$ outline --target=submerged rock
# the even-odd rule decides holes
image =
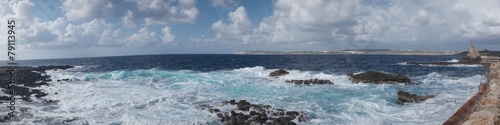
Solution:
[[[285,70],[281,69],[279,69],[270,73],[269,74],[270,77],[276,77],[285,75],[289,74],[289,72]]]
[[[220,119],[221,123],[231,125],[239,125],[262,124],[285,125],[293,125],[298,124],[294,122],[307,122],[308,119],[305,113],[294,111],[288,111],[283,109],[279,109],[273,108],[268,105],[257,105],[249,103],[245,100],[240,100],[238,103],[234,100],[230,100],[228,101],[223,101],[220,106],[236,106],[236,108],[229,111],[222,111],[214,106],[204,105],[200,105],[202,110],[206,110],[217,115]]]
[[[389,84],[396,83],[405,83],[410,84],[412,83],[410,78],[406,76],[402,75],[396,75],[378,72],[372,71],[368,71],[366,72],[354,75],[351,75],[351,76],[350,80],[355,83],[360,83],[358,82],[367,83],[383,84],[385,83]]]
[[[302,84],[335,84],[329,80],[317,79],[310,79],[308,80],[288,80],[284,81],[287,83]]]
[[[397,93],[398,100],[400,100],[402,102],[419,102],[424,101],[430,98],[432,98],[435,96],[433,95],[419,96],[415,94],[410,94],[409,92],[399,91]]]

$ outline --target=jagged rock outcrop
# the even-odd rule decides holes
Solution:
[[[435,95],[431,95],[419,96],[415,94],[410,94],[409,92],[399,91],[397,93],[398,100],[400,100],[402,102],[419,102],[424,101],[430,98],[433,98],[434,96]]]
[[[222,111],[216,107],[207,105],[200,105],[202,110],[206,110],[217,115],[220,119],[221,123],[229,125],[242,125],[261,124],[284,125],[296,125],[295,121],[302,122],[307,122],[308,118],[305,113],[294,111],[288,111],[283,109],[279,109],[273,108],[268,105],[257,105],[249,103],[245,100],[240,100],[238,103],[234,100],[230,100],[228,101],[223,101],[220,106],[236,106],[236,108],[229,111]]]
[[[279,69],[270,73],[269,74],[270,77],[277,77],[289,74],[289,72],[285,70],[281,69]]]
[[[42,66],[34,67],[20,66],[16,66],[15,71],[14,96],[19,96],[24,101],[32,101],[32,96],[39,98],[49,95],[43,90],[34,87],[39,87],[50,84],[48,82],[52,81],[49,76],[45,74],[45,70],[62,70],[66,69],[73,68],[73,66]],[[0,96],[0,103],[10,103],[7,101],[11,101],[10,95],[11,89],[8,87],[9,83],[8,79],[0,79],[0,87],[4,90],[3,92],[8,96]],[[2,66],[0,69],[0,77],[5,78],[10,78],[10,72],[6,70],[11,70],[11,67],[7,66]],[[0,123],[8,123],[13,120],[20,117],[11,117],[6,114],[0,115]],[[51,100],[44,100],[44,102],[49,103],[57,103],[57,101]],[[21,114],[24,112],[22,106],[19,110]],[[20,98],[16,98],[16,100]]]
[[[48,82],[52,81],[48,75],[45,75],[45,71],[48,70],[57,70],[61,69],[62,70],[66,69],[73,68],[73,66],[48,66],[28,67],[24,67],[18,66],[20,67],[16,67],[16,81],[14,90],[16,96],[21,96],[21,100],[22,99],[26,101],[31,101],[30,97],[33,95],[37,98],[40,98],[45,96],[48,94],[39,89],[33,89],[33,87],[38,87],[50,84],[46,82]],[[5,71],[10,68],[8,67],[3,66],[5,67],[0,67],[0,77],[4,77],[5,78],[9,77],[9,72]],[[8,89],[8,84],[1,84],[0,88],[4,88],[5,90],[9,90],[9,91],[4,91],[4,93],[9,94],[10,91],[9,87]],[[1,83],[8,83],[7,79],[0,79]],[[4,100],[2,99],[0,98],[0,100]]]
[[[387,83],[385,84],[400,83],[414,84],[410,81],[412,80],[406,76],[402,75],[396,75],[378,72],[372,71],[368,71],[363,73],[352,75],[351,76],[350,80],[355,83],[361,83],[359,82],[365,83],[369,83],[382,84]]]
[[[308,80],[288,80],[284,81],[287,83],[302,84],[335,84],[329,80],[319,79],[310,79]]]

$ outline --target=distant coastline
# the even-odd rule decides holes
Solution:
[[[340,54],[345,54],[366,55],[459,55],[464,52],[462,51],[445,51],[423,50],[390,50],[378,49],[375,49],[371,50],[349,50],[327,51],[290,51],[286,52],[282,51],[243,51],[237,52],[234,54],[251,55],[319,55]]]

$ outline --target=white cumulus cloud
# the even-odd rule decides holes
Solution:
[[[244,12],[244,7],[239,7],[234,11],[228,13],[229,22],[218,21],[212,24],[212,29],[217,32],[214,38],[220,41],[229,41],[246,44],[278,44],[289,43],[287,47],[303,45],[320,47],[324,45],[335,46],[340,46],[340,49],[349,48],[369,48],[371,43],[384,46],[377,46],[389,48],[393,45],[405,45],[409,48],[416,46],[424,47],[425,45],[438,43],[442,45],[475,39],[500,39],[500,13],[500,1],[494,0],[487,0],[479,2],[464,0],[422,1],[407,1],[389,0],[385,1],[341,0],[310,0],[306,1],[294,0],[278,0],[273,3],[273,14],[264,18],[258,22],[256,26],[248,25],[242,25],[238,22],[251,22],[247,17],[242,20],[233,20],[234,15]],[[226,0],[212,0],[213,6],[221,6],[228,5]]]

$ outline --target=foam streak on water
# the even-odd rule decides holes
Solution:
[[[266,104],[278,108],[305,112],[311,119],[307,124],[351,124],[355,125],[364,124],[441,124],[452,114],[470,97],[476,92],[480,80],[485,78],[480,75],[462,78],[448,76],[436,73],[413,77],[411,79],[423,85],[417,86],[361,84],[351,84],[348,76],[340,74],[327,74],[320,72],[309,71],[291,70],[289,75],[279,78],[269,78],[266,74],[274,70],[258,66],[231,70],[223,70],[207,72],[201,72],[186,70],[176,70],[172,71],[153,69],[128,71],[122,70],[107,72],[81,72],[77,70],[55,71],[48,71],[48,75],[55,79],[71,78],[80,80],[51,86],[41,87],[49,93],[57,92],[60,94],[49,94],[46,99],[60,100],[53,110],[40,110],[45,106],[32,106],[34,113],[42,117],[24,118],[25,121],[42,121],[48,117],[79,118],[72,123],[106,124],[219,124],[215,115],[199,109],[198,104],[217,104],[224,100],[234,99],[238,100],[243,99],[255,104]],[[436,94],[436,97],[420,103],[406,104],[400,104],[396,97],[397,90],[402,90],[418,94]],[[335,83],[334,85],[297,85],[285,83],[285,79],[309,79],[311,78],[328,79]]]

